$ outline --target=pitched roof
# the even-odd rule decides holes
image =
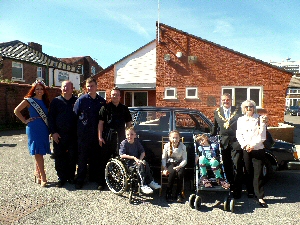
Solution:
[[[50,56],[42,52],[38,51],[24,43],[17,40],[14,41],[1,43],[0,44],[0,56],[17,60],[21,61],[25,61],[28,62],[45,66],[54,67],[56,67],[63,70],[72,71],[74,72],[77,69],[71,65],[67,64],[63,62],[57,58]]]

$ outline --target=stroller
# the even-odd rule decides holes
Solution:
[[[201,206],[203,193],[208,192],[220,192],[224,193],[224,211],[228,211],[234,212],[235,200],[231,196],[230,188],[220,185],[219,180],[214,177],[212,172],[209,167],[207,173],[207,178],[210,185],[205,185],[205,182],[201,179],[200,168],[199,164],[196,160],[196,157],[195,159],[195,164],[194,171],[195,177],[194,181],[194,185],[196,193],[189,196],[189,206],[197,210],[200,210]],[[209,137],[209,141],[217,146],[218,149],[217,154],[217,159],[218,157],[220,163],[219,167],[221,170],[226,181],[226,175],[224,172],[222,158],[222,151],[220,143],[220,136],[214,136],[216,137],[211,136],[213,137]],[[196,139],[196,135],[193,136],[194,140],[195,157],[198,155],[202,154],[199,152],[197,143]]]

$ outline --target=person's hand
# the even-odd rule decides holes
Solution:
[[[162,171],[162,175],[167,176],[168,176],[169,172],[167,169],[165,169]]]
[[[103,138],[99,138],[99,144],[102,148],[102,144],[105,144],[105,142]]]
[[[177,172],[179,171],[180,167],[178,166],[172,168]]]
[[[26,126],[29,122],[35,121],[34,120],[41,117],[31,117],[29,118],[26,120],[25,121]]]
[[[261,122],[267,124],[268,122],[268,116],[266,115],[262,115],[260,118]]]
[[[246,150],[248,152],[250,152],[255,149],[254,148],[253,146],[247,145]]]
[[[54,133],[52,136],[54,142],[58,144],[59,142],[59,138],[61,138],[59,134],[58,133]]]

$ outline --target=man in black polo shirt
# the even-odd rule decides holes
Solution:
[[[99,143],[101,147],[103,145],[108,152],[108,158],[112,156],[118,155],[119,149],[119,145],[125,138],[125,127],[131,126],[132,118],[128,107],[120,103],[121,96],[120,94],[120,90],[117,86],[111,90],[111,102],[102,107],[99,113],[98,133]]]

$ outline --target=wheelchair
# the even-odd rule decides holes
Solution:
[[[113,193],[117,195],[121,195],[128,190],[129,192],[129,203],[132,203],[133,199],[133,193],[138,193],[139,196],[141,192],[141,181],[142,179],[140,174],[137,168],[135,167],[128,167],[126,163],[127,159],[123,159],[118,156],[110,159],[106,165],[105,172],[105,177],[106,183],[108,187]]]

